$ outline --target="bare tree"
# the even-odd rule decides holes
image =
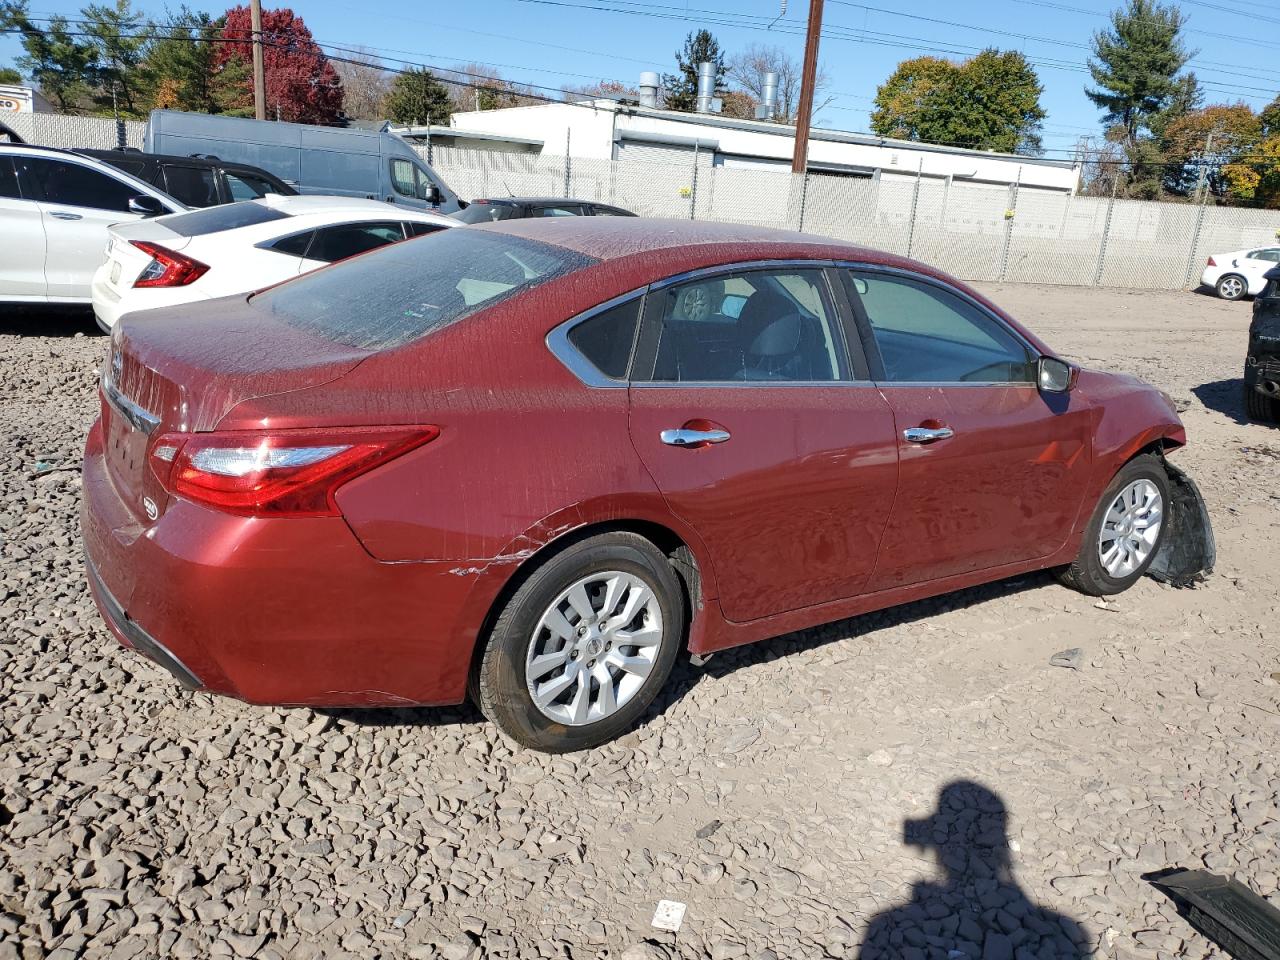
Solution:
[[[459,64],[441,72],[440,79],[449,89],[454,105],[454,112],[464,112],[530,105],[546,102],[548,95],[506,79],[494,68],[475,63]]]
[[[728,64],[728,75],[731,82],[758,102],[763,102],[765,74],[772,72],[778,75],[776,112],[778,121],[790,122],[797,112],[800,94],[802,66],[780,47],[753,44],[744,51],[731,57]],[[829,78],[819,65],[816,78],[814,102],[814,114],[833,101],[831,97],[823,98],[822,93],[829,85]]]
[[[638,102],[639,93],[636,88],[615,80],[602,80],[594,83],[578,85],[565,85],[561,88],[565,101],[574,101],[592,99],[609,99],[619,101],[633,101]]]
[[[360,62],[332,62],[342,82],[345,93],[344,110],[348,117],[361,120],[379,120],[385,117],[383,105],[392,84],[392,76],[383,66],[379,57],[372,51],[359,46],[356,53],[344,53],[344,59]]]

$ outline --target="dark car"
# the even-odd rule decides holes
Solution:
[[[967,285],[911,260],[819,237],[701,222],[587,218],[554,224],[532,219],[443,231],[385,247],[254,294],[131,314],[115,327],[102,385],[102,413],[86,441],[82,521],[87,574],[99,608],[120,641],[163,664],[186,685],[259,703],[356,706],[460,703],[470,690],[485,714],[519,743],[553,752],[583,748],[622,734],[641,717],[684,650],[699,655],[967,586],[1049,568],[1089,595],[1116,594],[1165,564],[1168,542],[1181,552],[1210,530],[1183,515],[1195,488],[1164,456],[1185,444],[1185,432],[1167,395],[1133,377],[1079,369]]]
[[[1267,283],[1262,292],[1254,301],[1244,374],[1244,401],[1250,419],[1280,424],[1280,268],[1274,268],[1265,275]]]
[[[523,218],[581,216],[606,216],[635,217],[634,213],[621,208],[596,202],[561,198],[506,197],[474,199],[466,208],[450,215],[462,222],[472,224]]]
[[[103,161],[157,187],[188,206],[205,207],[259,198],[268,194],[295,195],[299,192],[266,170],[250,165],[224,161],[211,157],[199,157],[143,153],[135,150],[114,150],[80,149],[75,152]]]

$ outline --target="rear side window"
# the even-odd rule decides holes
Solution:
[[[438,224],[408,221],[403,224],[409,236],[414,237],[421,236],[436,232],[443,228]]]
[[[568,333],[568,340],[588,361],[608,377],[621,380],[626,377],[643,299],[638,296],[630,300],[595,315],[574,326]]]
[[[233,202],[260,198],[269,193],[282,193],[281,189],[264,178],[247,173],[224,171],[225,180]]]
[[[555,217],[578,216],[583,215],[582,207],[578,205],[563,205],[561,206],[551,206],[535,207],[532,212],[534,217]]]
[[[338,343],[374,351],[401,345],[504,299],[598,262],[595,258],[552,245],[484,231],[445,230],[407,244],[392,244],[381,250],[306,275],[253,297],[251,303],[289,324]]]
[[[21,194],[18,188],[16,176],[11,159],[0,155],[0,198],[15,199],[21,199]]]
[[[292,256],[303,257],[306,253],[311,240],[314,235],[314,231],[307,231],[296,235],[284,238],[269,245],[270,249]]]
[[[286,219],[289,215],[265,205],[256,203],[237,203],[211,207],[187,213],[172,215],[164,218],[163,225],[179,235],[191,237],[205,235],[273,221]]]
[[[308,259],[334,262],[405,239],[399,222],[388,221],[345,224],[317,229],[315,239],[307,255]]]
[[[461,222],[471,224],[491,222],[514,218],[518,217],[518,210],[513,204],[482,202],[473,202],[465,209],[452,216]]]
[[[24,169],[28,184],[32,185],[37,196],[52,204],[75,206],[121,212],[129,212],[128,201],[141,193],[131,184],[125,183],[97,170],[66,161],[33,157],[20,159],[19,163]]]
[[[165,165],[165,186],[166,192],[189,206],[202,207],[210,207],[219,203],[215,174],[212,168],[180,165]]]

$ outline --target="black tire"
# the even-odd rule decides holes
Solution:
[[[1280,423],[1280,400],[1260,393],[1252,384],[1246,383],[1244,387],[1244,403],[1248,419],[1268,423]]]
[[[1096,505],[1084,535],[1078,557],[1073,563],[1059,571],[1059,578],[1065,584],[1087,595],[1102,596],[1118,594],[1128,589],[1143,576],[1160,549],[1169,528],[1170,490],[1167,474],[1160,459],[1153,454],[1144,454],[1126,463],[1107,486]],[[1157,539],[1148,557],[1130,574],[1121,578],[1113,577],[1103,566],[1098,547],[1099,537],[1107,511],[1121,490],[1138,479],[1148,479],[1154,483],[1161,495],[1163,519]]]
[[[1225,274],[1216,282],[1215,289],[1218,296],[1224,300],[1235,301],[1242,299],[1247,294],[1248,284],[1244,277],[1234,274]],[[1228,290],[1224,292],[1224,285],[1229,280],[1238,281],[1238,289],[1233,289],[1237,284],[1228,285]]]
[[[588,749],[615,738],[630,730],[662,688],[685,641],[685,604],[679,580],[667,557],[650,541],[635,533],[613,532],[590,537],[570,546],[540,565],[507,601],[487,637],[473,677],[473,692],[480,710],[508,736],[523,746],[549,753],[559,753]],[[662,637],[650,671],[640,687],[611,714],[579,726],[555,721],[535,704],[526,682],[526,659],[542,616],[563,592],[585,576],[614,569],[638,577],[653,593],[662,616]]]

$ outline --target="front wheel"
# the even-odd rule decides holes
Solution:
[[[1249,419],[1267,423],[1280,423],[1280,399],[1262,394],[1252,384],[1246,383],[1243,388],[1246,412]]]
[[[1086,594],[1097,596],[1118,594],[1132,586],[1146,571],[1161,546],[1166,529],[1165,516],[1169,502],[1168,477],[1158,457],[1148,454],[1130,461],[1117,473],[1100,498],[1085,533],[1077,559],[1060,573],[1063,582]]]
[[[506,603],[489,635],[475,677],[474,691],[480,710],[505,733],[526,747],[553,753],[587,749],[617,737],[632,727],[665,683],[684,639],[685,611],[681,587],[668,559],[650,541],[634,533],[618,532],[591,537],[564,550],[539,567]]]

